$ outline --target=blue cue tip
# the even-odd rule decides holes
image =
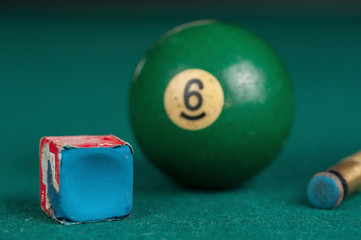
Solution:
[[[344,195],[344,191],[342,183],[340,179],[334,174],[330,172],[322,172],[313,176],[308,184],[307,193],[308,198],[311,204],[316,207],[322,209],[329,209],[333,208],[337,206],[342,202]]]

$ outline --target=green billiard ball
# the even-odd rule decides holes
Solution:
[[[294,103],[292,84],[286,68],[275,52],[262,40],[247,30],[231,24],[217,21],[204,20],[185,24],[172,29],[158,40],[148,51],[136,67],[131,83],[129,104],[130,118],[134,134],[141,148],[149,160],[165,173],[174,179],[191,187],[206,188],[223,188],[237,185],[257,173],[273,160],[285,145],[293,121]]]

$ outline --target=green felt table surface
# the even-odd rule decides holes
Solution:
[[[338,238],[357,239],[361,236],[361,193],[347,199],[337,208],[329,211],[315,209],[308,202],[306,196],[306,186],[310,177],[317,172],[325,169],[344,157],[360,149],[361,119],[361,18],[242,17],[222,15],[163,16],[141,15],[134,16],[128,13],[95,14],[36,12],[0,13],[0,239],[62,239],[90,239],[94,238],[145,239],[330,239]],[[188,189],[174,183],[151,165],[138,147],[131,131],[127,112],[127,97],[130,78],[137,62],[146,50],[162,33],[179,24],[204,17],[211,17],[233,22],[247,28],[261,36],[273,46],[287,65],[293,80],[296,97],[296,112],[294,126],[287,146],[278,158],[262,172],[238,188],[221,191],[203,191]],[[53,135],[105,134],[113,133],[134,146],[134,207],[132,215],[123,221],[107,222],[66,226],[57,223],[40,210],[38,188],[38,146],[41,136]]]

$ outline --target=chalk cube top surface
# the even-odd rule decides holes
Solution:
[[[83,135],[79,136],[54,136],[41,138],[45,141],[47,140],[52,142],[56,144],[57,146],[62,147],[66,147],[85,148],[106,147],[113,147],[118,145],[122,145],[122,146],[127,144],[126,142],[113,135],[98,136],[88,135]]]
[[[129,215],[132,211],[133,177],[133,159],[131,146],[126,142],[112,135],[100,136],[92,136],[86,135],[83,136],[46,137],[42,138],[40,144],[40,186],[41,208],[49,215],[59,222],[67,224],[96,221],[115,220],[123,218]]]

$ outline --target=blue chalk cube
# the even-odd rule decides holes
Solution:
[[[53,173],[53,168],[51,161],[48,161],[47,174],[47,195],[49,204],[51,207],[50,215],[57,220],[63,223],[75,223],[93,221],[113,220],[123,218],[129,215],[132,211],[133,195],[133,157],[131,147],[125,144],[124,146],[108,147],[82,148],[63,148],[60,152],[61,161],[58,168],[59,178],[59,185],[55,188]]]

